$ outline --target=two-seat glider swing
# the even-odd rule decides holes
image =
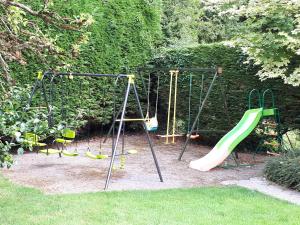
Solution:
[[[110,157],[110,162],[108,170],[104,189],[108,188],[111,177],[112,170],[114,165],[115,157],[118,156],[117,151],[118,144],[120,140],[121,132],[124,131],[124,127],[125,121],[140,121],[142,125],[146,135],[147,139],[152,155],[160,181],[163,182],[163,180],[160,169],[154,149],[149,133],[149,125],[146,124],[152,119],[147,120],[147,115],[144,117],[137,89],[135,82],[135,75],[129,74],[104,74],[82,73],[54,72],[49,71],[44,73],[39,72],[35,84],[33,88],[26,108],[29,109],[32,103],[33,97],[36,91],[40,88],[42,91],[42,95],[44,99],[48,113],[48,119],[49,127],[53,127],[53,118],[52,114],[53,106],[52,108],[53,100],[51,96],[48,100],[45,84],[45,80],[49,79],[51,85],[49,86],[53,88],[53,83],[56,78],[61,78],[65,76],[72,79],[75,77],[108,77],[116,79],[126,79],[127,85],[122,105],[119,110],[120,113],[116,116],[114,114],[113,127],[116,122],[120,123],[119,124],[116,137],[112,142],[112,151],[110,156],[98,156],[93,154],[89,151],[85,154],[89,157],[95,159],[101,158],[106,158]],[[140,118],[133,119],[125,118],[126,109],[129,95],[131,90],[133,91],[138,108],[138,111],[140,115]],[[67,144],[71,143],[75,137],[76,132],[66,127],[62,132],[62,136],[54,140],[62,144],[62,148]],[[79,154],[76,152],[70,152],[63,149],[62,151],[53,149],[49,149],[47,150],[43,150],[43,153],[50,154],[52,153],[55,154],[57,153],[62,154],[69,156],[76,156]],[[41,143],[37,135],[33,134],[27,139],[35,146],[46,146]],[[134,150],[126,152],[122,152],[122,155],[131,154],[135,154]],[[50,88],[50,92],[54,90]],[[155,118],[157,115],[155,112]],[[118,117],[120,114],[120,118]],[[156,107],[157,110],[157,104]]]

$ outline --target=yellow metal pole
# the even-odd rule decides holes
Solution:
[[[170,117],[171,103],[172,93],[173,73],[175,71],[171,70],[170,71],[170,77],[171,75],[170,80],[169,94],[168,109],[167,124],[166,144],[168,144],[169,133]]]
[[[172,135],[173,135],[172,139],[172,143],[175,143],[175,136],[176,116],[177,100],[177,90],[178,72],[179,72],[177,69],[175,72],[174,70],[175,76],[175,81],[174,86],[175,84],[174,97],[174,101],[173,116],[173,128]]]

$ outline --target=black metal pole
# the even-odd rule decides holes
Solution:
[[[147,138],[151,151],[155,164],[160,181],[163,182],[163,180],[160,169],[155,152],[153,146],[151,139],[144,120],[144,117],[142,109],[139,98],[135,83],[133,83],[133,88],[136,99],[141,117],[143,120],[143,127],[146,134]]]
[[[122,156],[125,152],[125,122],[123,122],[122,131],[122,152],[121,150]]]
[[[103,141],[103,143],[107,143],[106,142],[112,131],[113,131],[112,137],[112,141],[114,141],[114,137],[115,125],[116,121],[119,116],[121,112],[123,107],[120,107],[116,115],[116,93],[117,79],[119,78],[117,78],[114,84],[113,95],[113,103],[114,101],[113,108],[113,121],[107,134],[106,135],[106,136]],[[124,94],[126,95],[126,90]]]
[[[44,73],[45,76],[49,75],[62,76],[75,76],[92,77],[113,77],[115,78],[120,77],[125,78],[129,75],[125,74],[101,74],[85,73],[69,72],[54,72],[48,71]]]
[[[139,69],[138,68],[137,73],[139,78],[141,78],[142,83],[143,87],[143,91],[146,93],[147,93],[147,89],[146,86],[145,81],[142,74],[141,75],[141,70]]]
[[[51,108],[50,108],[46,92],[45,86],[43,81],[42,79],[41,84],[43,93],[44,99],[46,103],[46,106],[48,111],[48,115],[52,114],[51,113]],[[53,127],[52,118],[48,116],[48,124],[51,129],[52,125]]]
[[[32,99],[36,90],[39,86],[41,81],[38,79],[37,78],[33,88],[32,89],[28,102],[26,106],[27,107],[25,108],[30,107],[31,103],[32,103]]]
[[[106,180],[104,189],[105,191],[108,187],[109,183],[111,177],[112,169],[114,163],[116,152],[117,147],[121,132],[125,114],[128,98],[130,90],[131,85],[129,81],[128,80],[128,84],[125,96],[123,105],[122,112],[119,125],[116,139],[115,143],[113,147],[110,164],[109,166],[109,170],[108,171]]]
[[[54,121],[53,116],[53,109],[54,99],[53,101],[54,97],[54,89],[53,85],[54,86],[53,82],[54,80],[54,76],[52,76],[50,82],[50,86],[49,101],[50,111],[48,115],[48,124],[50,120],[51,121],[51,125],[52,125],[54,124],[53,119]]]
[[[122,110],[122,109],[121,107],[116,115],[115,114],[114,112],[114,114],[115,116],[114,116],[112,125],[111,125],[109,130],[107,134],[106,135],[105,140],[104,138],[103,143],[107,143],[106,142],[111,133],[114,129],[116,121],[120,114]]]
[[[198,121],[203,109],[206,102],[212,89],[214,82],[218,74],[218,72],[216,72],[212,80],[208,90],[204,99],[199,110],[195,119],[192,126],[191,130],[189,132],[188,136],[186,140],[183,148],[179,156],[178,160],[182,160],[181,159],[186,149],[190,139],[191,135],[194,131],[196,125]]]

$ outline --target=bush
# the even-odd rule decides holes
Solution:
[[[10,147],[11,149],[11,144],[7,142],[5,142],[3,143],[0,139],[0,166],[1,168],[5,167],[9,168],[13,162],[13,158],[12,157],[9,153]]]
[[[298,151],[287,154],[287,155],[269,160],[266,165],[264,171],[266,178],[280,185],[300,191],[300,152],[298,149]]]
[[[5,95],[0,95],[0,167],[8,166],[12,163],[12,159],[8,152],[12,147],[18,149],[18,153],[23,153],[24,149],[32,149],[32,146],[24,141],[24,134],[30,132],[37,134],[41,139],[45,139],[49,137],[54,137],[60,133],[60,132],[66,125],[75,129],[81,126],[85,121],[81,118],[76,117],[76,119],[66,121],[61,118],[55,118],[59,121],[51,129],[48,125],[48,113],[46,109],[32,108],[27,108],[28,96],[31,88],[28,84],[23,87],[14,86],[5,88]],[[53,114],[57,115],[61,113],[58,107],[53,106]],[[68,111],[69,115],[71,113],[78,115],[79,109],[76,108],[74,112]],[[83,110],[82,114],[86,114]]]

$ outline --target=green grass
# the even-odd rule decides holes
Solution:
[[[207,188],[181,189],[153,191],[104,192],[81,194],[55,195],[45,195],[37,190],[23,187],[13,184],[0,176],[0,225],[55,224],[63,225],[68,224],[76,225],[113,224],[152,224],[210,224],[273,224],[300,224],[300,207],[268,197],[259,193],[236,187],[217,188],[219,187]]]

